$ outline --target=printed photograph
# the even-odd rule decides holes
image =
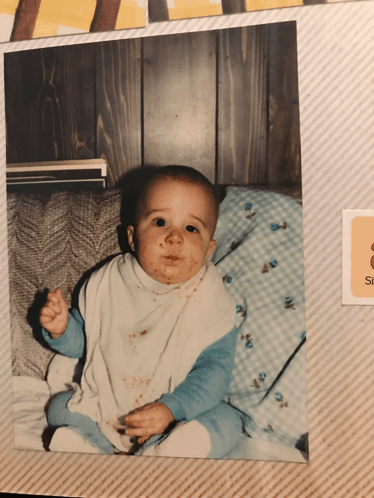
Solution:
[[[98,32],[140,27],[145,27],[145,0],[81,0],[77,2],[73,0],[58,1],[54,0],[0,0],[0,42],[27,40],[31,39],[91,32]]]
[[[335,3],[347,1],[362,1],[360,0],[148,0],[149,21],[154,22],[190,18],[212,16],[226,14],[235,14],[270,9],[279,9],[279,8],[321,4]]]
[[[302,198],[296,22],[139,38],[5,53],[4,57],[7,152],[7,201],[13,395],[15,448],[24,450],[174,457],[308,462],[305,305],[304,292]]]

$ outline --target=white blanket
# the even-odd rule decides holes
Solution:
[[[212,263],[208,262],[192,279],[182,284],[168,285],[156,282],[143,271],[133,256],[127,254],[116,257],[94,274],[80,292],[80,310],[85,322],[87,341],[87,356],[80,387],[78,385],[69,404],[69,409],[87,415],[98,423],[102,431],[116,448],[126,452],[128,445],[127,439],[118,433],[118,419],[136,408],[159,398],[163,393],[171,392],[184,380],[202,351],[229,332],[235,325],[235,303],[223,285],[222,278]]]
[[[46,382],[38,379],[26,376],[13,377],[13,403],[14,423],[15,449],[44,450],[42,439],[42,435],[47,426],[46,418],[44,408],[50,396],[50,391]]]
[[[14,420],[15,448],[25,450],[34,450],[43,451],[42,434],[47,426],[44,408],[50,394],[49,388],[47,382],[34,378],[26,376],[13,377],[13,398]],[[266,441],[253,440],[243,434],[236,448],[223,458],[234,459],[271,460],[276,461],[305,462],[305,460],[300,452],[295,449],[273,444]],[[62,384],[63,386],[66,378],[62,378]]]

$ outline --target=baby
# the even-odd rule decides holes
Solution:
[[[90,276],[80,291],[79,310],[69,312],[60,289],[50,293],[40,315],[44,338],[55,351],[73,358],[86,357],[80,384],[53,397],[47,416],[49,425],[56,428],[50,444],[50,450],[196,457],[222,457],[236,444],[241,434],[242,424],[239,412],[223,401],[231,379],[236,340],[235,321],[235,303],[223,286],[222,278],[209,259],[217,244],[213,238],[219,209],[214,188],[204,176],[191,167],[169,166],[158,170],[145,186],[138,201],[133,225],[127,227],[128,240],[132,253],[118,255]]]

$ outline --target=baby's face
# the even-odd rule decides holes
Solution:
[[[187,281],[200,270],[216,247],[216,243],[212,238],[215,223],[213,202],[202,187],[183,180],[163,179],[150,187],[139,215],[136,229],[132,226],[128,226],[128,239],[131,249],[135,252],[140,265],[146,273],[156,281],[167,284],[173,284]]]

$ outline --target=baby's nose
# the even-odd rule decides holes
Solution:
[[[166,236],[165,241],[166,243],[171,244],[180,244],[183,242],[183,238],[181,234],[178,230],[173,230]]]

